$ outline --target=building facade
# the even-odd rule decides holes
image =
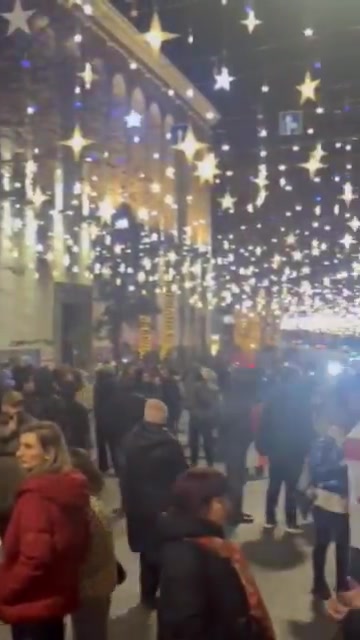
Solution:
[[[121,327],[127,341],[140,340],[142,329],[151,336],[143,350],[157,345],[164,351],[180,344],[190,345],[205,339],[208,325],[208,291],[211,280],[211,203],[209,183],[196,177],[193,164],[175,147],[192,130],[197,140],[211,145],[211,128],[219,117],[213,107],[162,54],[156,55],[142,35],[105,0],[98,0],[93,6],[85,0],[20,0],[0,0],[0,158],[1,186],[0,267],[0,358],[13,351],[35,355],[43,362],[67,360],[85,367],[91,363],[94,337],[94,319],[103,309],[103,301],[97,292],[104,279],[127,295],[134,290],[156,296],[159,312],[145,331],[146,318],[134,327]],[[137,242],[137,265],[131,265],[132,242]],[[205,145],[194,158],[199,161],[207,152]],[[131,238],[127,229],[137,227]]]

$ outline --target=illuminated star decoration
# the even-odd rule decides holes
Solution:
[[[348,182],[343,185],[343,195],[338,197],[340,198],[338,199],[343,199],[346,204],[348,208],[349,208],[353,200],[359,198],[354,193],[353,187],[351,183],[349,182]]]
[[[266,188],[269,183],[267,176],[267,170],[266,165],[260,165],[259,167],[258,174],[257,178],[254,178],[253,181],[257,185],[259,189],[257,197],[255,204],[259,209],[265,201],[268,194],[268,192]]]
[[[115,211],[111,201],[109,197],[107,197],[100,203],[99,207],[98,214],[103,224],[105,224],[110,225]]]
[[[307,72],[305,76],[304,83],[296,87],[301,94],[300,103],[302,105],[308,101],[312,101],[316,102],[317,98],[316,97],[316,90],[320,84],[320,79],[313,80],[310,72]]]
[[[315,178],[318,171],[322,168],[328,167],[321,162],[324,155],[327,155],[323,150],[320,143],[310,154],[308,162],[300,164],[299,166],[308,170],[311,179]]]
[[[82,78],[84,82],[85,87],[88,91],[91,87],[93,83],[97,78],[96,74],[94,74],[91,64],[87,62],[85,65],[85,69],[82,73],[78,73],[78,76]]]
[[[227,67],[223,66],[219,74],[214,73],[215,80],[215,84],[214,89],[217,90],[223,89],[229,92],[231,85],[235,78],[231,76],[230,77],[229,71]]]
[[[292,245],[296,243],[296,238],[295,234],[290,233],[285,239],[285,241],[288,246]]]
[[[143,34],[143,36],[153,50],[155,54],[159,54],[161,50],[162,44],[167,41],[177,38],[180,35],[162,31],[161,21],[157,12],[155,12],[151,22],[150,29],[147,33]]]
[[[6,19],[9,23],[7,35],[8,37],[18,30],[22,31],[29,34],[31,33],[28,23],[29,18],[35,13],[35,10],[24,10],[22,6],[22,0],[15,0],[14,8],[12,12],[5,13],[1,13],[0,16]]]
[[[316,146],[315,150],[313,151],[312,155],[321,162],[321,161],[327,154],[322,148],[321,142],[320,144],[319,142]]]
[[[34,205],[35,209],[38,211],[40,210],[44,202],[49,199],[49,196],[48,196],[44,194],[39,186],[37,186],[34,193],[33,194],[31,200]]]
[[[252,34],[257,26],[263,23],[262,22],[256,18],[255,11],[252,9],[248,9],[247,12],[248,12],[248,16],[246,20],[241,21],[243,25],[245,25],[247,28],[250,34]]]
[[[219,201],[221,205],[221,207],[223,211],[228,210],[232,213],[234,213],[234,206],[237,200],[237,198],[233,197],[228,191]]]
[[[353,237],[349,234],[345,234],[345,236],[340,241],[344,246],[348,251],[353,244],[356,242]]]
[[[354,216],[351,221],[347,223],[348,225],[353,231],[355,234],[360,228],[360,223],[359,219],[355,216]]]
[[[218,168],[218,161],[214,153],[207,153],[204,157],[200,162],[196,162],[197,168],[195,174],[199,177],[201,184],[207,183],[213,184],[216,176],[221,172]]]
[[[208,145],[199,141],[196,137],[194,133],[193,129],[190,125],[187,130],[186,134],[183,140],[173,147],[176,150],[181,151],[185,154],[186,158],[189,163],[193,162],[195,157],[198,152],[206,148]]]
[[[94,141],[89,139],[84,138],[81,130],[79,126],[77,125],[74,130],[72,138],[68,140],[60,142],[61,145],[70,147],[73,151],[76,160],[80,160],[79,159],[84,148],[94,143]]]
[[[136,110],[131,110],[130,112],[125,118],[127,128],[137,128],[141,127],[142,123],[142,115],[135,111]]]

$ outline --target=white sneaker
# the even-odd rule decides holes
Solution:
[[[287,526],[285,530],[286,530],[286,532],[293,535],[297,535],[303,533],[303,531],[301,528],[296,526],[294,527]]]
[[[264,524],[264,529],[268,529],[268,530],[276,528],[276,523],[266,522]]]

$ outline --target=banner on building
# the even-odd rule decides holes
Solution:
[[[139,316],[139,338],[138,349],[139,353],[142,358],[151,351],[152,347],[152,335],[151,316]]]
[[[176,347],[176,327],[177,323],[176,310],[176,296],[173,292],[169,291],[165,293],[163,303],[163,323],[161,345],[161,356],[164,357]]]

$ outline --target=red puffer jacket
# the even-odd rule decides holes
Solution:
[[[86,479],[78,472],[65,472],[56,474],[48,474],[27,479],[20,488],[9,525],[3,542],[4,562],[0,566],[0,619],[10,624],[35,621],[64,616],[77,608],[79,597],[79,572],[87,553],[89,541],[89,493]]]

